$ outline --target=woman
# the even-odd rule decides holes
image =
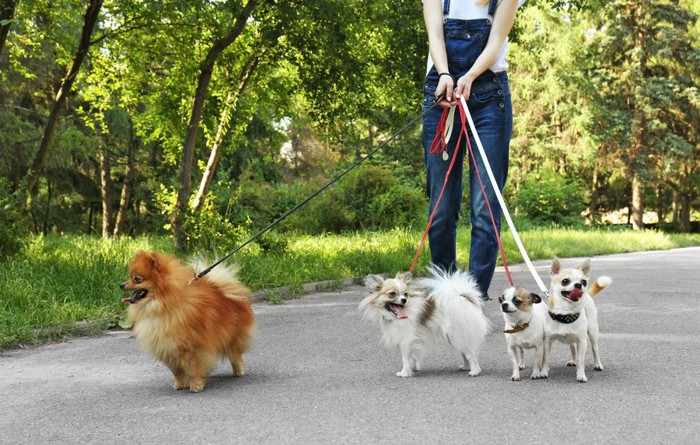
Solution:
[[[496,179],[502,191],[507,176],[509,145],[512,132],[512,111],[510,93],[506,71],[507,36],[513,25],[517,9],[525,0],[424,0],[424,16],[430,47],[428,70],[424,87],[424,110],[430,107],[441,94],[446,93],[442,107],[455,106],[462,95],[466,101]],[[467,142],[462,138],[463,146],[459,148],[458,156],[430,230],[429,239],[432,263],[449,271],[456,269],[456,232],[462,193],[462,174]],[[476,279],[484,299],[488,300],[488,291],[493,275],[498,253],[498,245],[486,204],[474,168],[469,168],[471,216],[471,244],[468,270]],[[427,174],[427,189],[432,213],[458,140],[456,129],[442,154],[429,154],[430,149],[443,111],[436,107],[423,118],[423,141]],[[501,211],[478,153],[477,163],[499,232]],[[455,128],[461,128],[459,113],[455,113]],[[476,151],[476,144],[471,137],[471,144]]]

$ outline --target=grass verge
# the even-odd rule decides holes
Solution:
[[[126,310],[118,284],[126,278],[127,265],[136,249],[171,250],[169,239],[161,237],[125,238],[105,241],[89,236],[49,236],[30,239],[21,253],[0,263],[0,288],[4,289],[0,302],[0,350],[86,332],[101,330],[120,323]],[[420,231],[398,230],[315,236],[292,236],[275,250],[265,250],[254,244],[237,254],[231,261],[240,265],[240,279],[253,290],[272,289],[287,286],[297,291],[306,283],[364,276],[369,273],[392,273],[408,269],[421,236]],[[520,233],[531,259],[596,255],[647,250],[659,250],[700,245],[700,235],[678,235],[650,231],[638,232],[615,230],[529,228]],[[460,228],[458,235],[458,263],[466,265],[468,261],[469,228]],[[512,238],[505,231],[503,236],[508,262],[513,263],[523,261]],[[427,245],[415,270],[421,270],[428,265],[429,254]],[[200,257],[215,257],[226,252],[199,252]],[[274,294],[268,299],[273,303],[280,303],[281,299]],[[77,321],[88,322],[76,326]]]

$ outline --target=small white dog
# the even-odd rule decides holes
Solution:
[[[545,342],[544,319],[546,304],[542,302],[541,297],[520,286],[512,286],[505,290],[499,300],[503,314],[505,325],[504,332],[512,365],[511,381],[520,381],[520,371],[525,368],[523,360],[524,349],[535,349],[535,356],[532,370],[531,379],[537,379],[541,377],[541,372],[544,361]]]
[[[548,363],[552,342],[556,340],[570,344],[572,359],[566,365],[576,366],[578,382],[587,382],[584,367],[584,362],[589,339],[593,352],[595,370],[604,370],[600,359],[598,342],[599,332],[597,309],[592,298],[608,286],[612,281],[609,277],[601,276],[594,282],[589,291],[587,289],[590,276],[590,259],[587,259],[576,268],[563,268],[558,258],[555,257],[550,270],[551,281],[548,305],[548,314],[545,318],[545,356],[542,377],[548,377],[549,368]]]
[[[364,318],[377,324],[381,327],[384,343],[389,347],[398,346],[402,355],[403,369],[395,374],[401,377],[411,377],[414,371],[420,369],[420,365],[427,348],[435,344],[437,340],[445,340],[460,353],[464,363],[463,369],[469,370],[469,375],[474,376],[479,375],[481,370],[478,360],[478,355],[490,329],[490,323],[483,313],[483,301],[473,278],[467,272],[457,271],[449,274],[433,267],[430,277],[417,280],[413,287],[409,289],[412,277],[410,273],[399,273],[392,279],[385,279],[377,275],[368,275],[365,280],[366,287],[370,293],[360,304],[359,308]]]

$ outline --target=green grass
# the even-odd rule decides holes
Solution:
[[[137,249],[172,250],[169,239],[161,237],[110,240],[106,241],[86,236],[49,236],[32,238],[21,253],[0,263],[0,288],[4,289],[0,301],[0,350],[66,336],[86,329],[76,327],[75,321],[88,320],[88,329],[101,330],[110,325],[118,325],[127,307],[120,301],[123,295],[117,285],[126,278],[128,263]],[[304,283],[362,277],[369,273],[395,273],[409,268],[421,236],[420,231],[398,230],[315,236],[291,236],[289,242],[275,250],[265,250],[253,243],[228,262],[240,265],[240,279],[253,290],[270,289],[288,286],[298,294]],[[520,233],[531,259],[595,255],[646,250],[657,250],[700,245],[700,235],[679,235],[647,231],[535,228],[528,228]],[[469,228],[460,228],[458,236],[458,263],[466,265],[468,260]],[[506,230],[503,235],[507,259],[511,264],[522,261],[512,237]],[[429,253],[426,245],[416,269],[420,272],[428,263]],[[226,252],[195,252],[201,263],[205,257],[213,258]],[[269,300],[274,303],[282,303],[280,296],[271,294]]]

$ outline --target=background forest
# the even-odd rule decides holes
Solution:
[[[23,236],[32,234],[171,235],[177,249],[189,250],[195,243],[210,243],[227,250],[278,217],[387,138],[420,112],[427,46],[420,1],[338,0],[271,1],[259,0],[0,0],[0,208],[0,255],[13,254]],[[530,0],[520,9],[511,39],[509,60],[515,119],[507,197],[519,220],[532,224],[569,226],[623,223],[640,230],[649,224],[668,231],[697,231],[699,189],[700,67],[700,1],[613,0],[585,2]],[[426,218],[422,148],[417,125],[276,228],[280,231],[311,234],[424,225]],[[260,243],[284,243],[281,235],[270,236]]]

